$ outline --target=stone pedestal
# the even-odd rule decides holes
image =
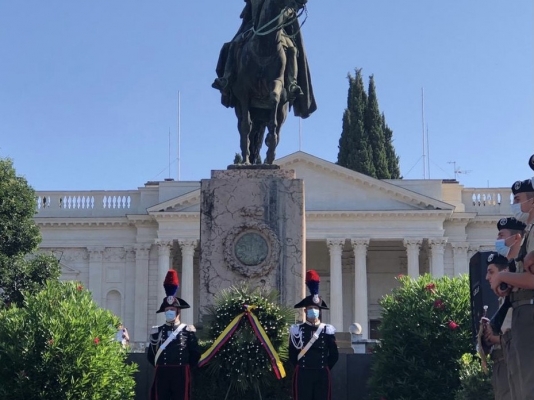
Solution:
[[[220,290],[245,281],[249,286],[278,290],[281,296],[281,302],[293,306],[305,296],[304,276],[305,272],[305,221],[303,181],[295,178],[294,171],[275,169],[256,169],[250,167],[246,169],[235,169],[223,171],[212,171],[211,179],[201,180],[200,241],[200,313],[205,315],[207,306],[213,303],[213,298]]]

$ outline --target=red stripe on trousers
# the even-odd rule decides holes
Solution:
[[[296,400],[298,399],[298,374],[299,366],[298,364],[295,368],[293,375],[293,399]]]

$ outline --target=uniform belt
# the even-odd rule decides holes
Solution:
[[[512,308],[517,308],[521,306],[528,305],[534,305],[534,297],[533,299],[525,300],[521,300],[512,302]]]

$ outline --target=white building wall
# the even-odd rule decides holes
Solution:
[[[330,300],[330,257],[326,239],[345,238],[342,256],[343,327],[337,328],[344,331],[354,321],[354,254],[350,239],[370,239],[367,256],[368,319],[380,319],[379,299],[398,285],[397,275],[407,273],[407,254],[403,244],[405,238],[420,239],[419,266],[421,274],[430,272],[431,262],[428,240],[447,238],[443,261],[445,275],[454,275],[454,246],[459,247],[469,255],[481,248],[493,248],[497,221],[510,213],[509,188],[472,189],[455,183],[425,180],[379,181],[302,153],[282,159],[287,168],[295,169],[298,177],[305,180],[307,241],[306,246],[307,269],[316,269],[322,277],[321,292],[328,304]],[[112,309],[128,327],[133,327],[140,312],[146,313],[146,334],[132,338],[132,342],[145,342],[150,326],[157,323],[156,312],[165,294],[158,276],[158,238],[174,241],[172,264],[181,274],[181,252],[177,242],[181,239],[199,239],[199,182],[156,182],[132,191],[39,192],[36,220],[43,237],[41,252],[53,251],[63,266],[63,279],[76,279],[86,287],[96,284],[90,278],[90,250],[102,249],[102,270],[99,303]],[[150,245],[148,265],[148,303],[142,308],[135,299],[135,245]],[[199,307],[199,254],[197,248],[194,257],[194,299],[186,299]],[[329,312],[323,316],[328,323]]]

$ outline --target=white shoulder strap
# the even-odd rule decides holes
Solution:
[[[172,332],[163,344],[161,344],[155,356],[154,364],[155,366],[160,355],[170,342],[172,342],[178,335],[186,326],[186,324],[180,324],[177,328],[177,329]]]
[[[318,328],[317,329],[310,340],[306,345],[300,352],[297,359],[299,360],[303,357],[313,344],[319,337],[323,330],[326,324],[322,323],[318,326]]]

